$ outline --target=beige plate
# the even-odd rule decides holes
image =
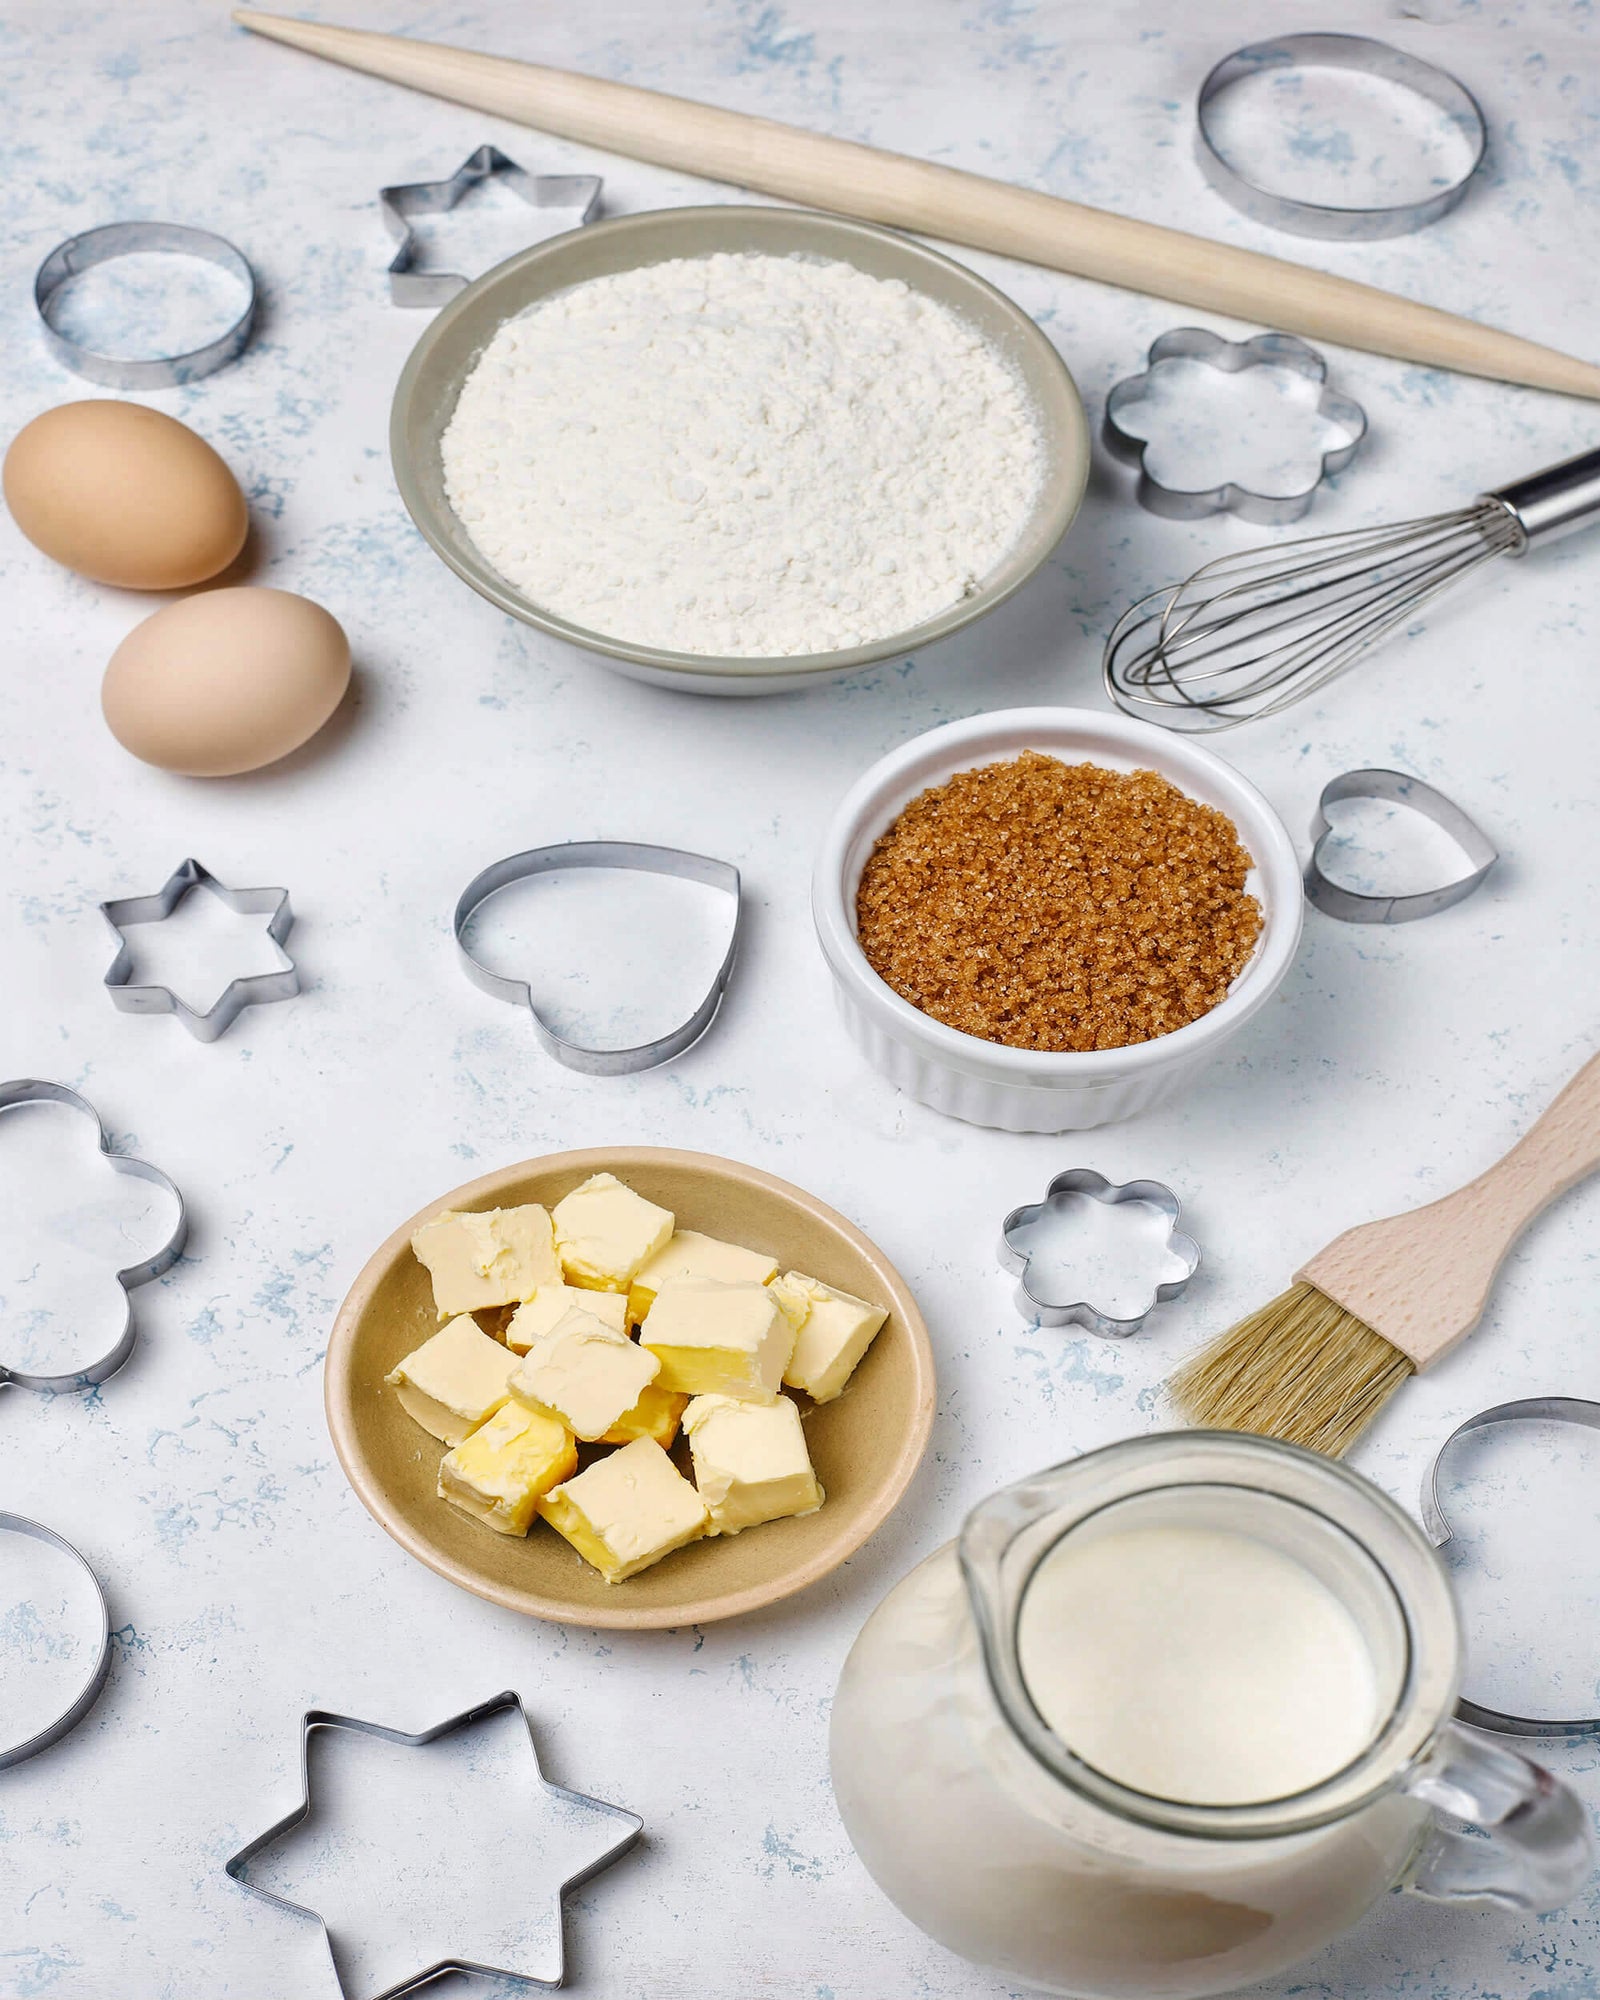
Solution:
[[[897,1503],[925,1451],[934,1412],[935,1370],[926,1327],[906,1284],[877,1248],[841,1216],[799,1189],[749,1166],[694,1152],[627,1147],[573,1151],[515,1165],[444,1194],[400,1227],[368,1261],[338,1312],[325,1361],[325,1403],[335,1451],[356,1493],[380,1524],[407,1550],[442,1575],[489,1600],[535,1617],[592,1627],[659,1628],[711,1622],[765,1607],[814,1583],[857,1550]],[[442,1448],[405,1414],[382,1378],[437,1326],[428,1276],[409,1250],[412,1231],[442,1208],[479,1209],[536,1201],[550,1206],[591,1174],[611,1170],[686,1226],[767,1252],[793,1267],[890,1308],[890,1317],[840,1398],[818,1407],[801,1399],[812,1458],[828,1498],[819,1512],[692,1545],[624,1583],[610,1586],[543,1522],[526,1539],[499,1537],[437,1498],[434,1485]]]

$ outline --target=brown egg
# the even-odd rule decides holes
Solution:
[[[209,444],[180,422],[158,411],[123,401],[100,399],[68,403],[40,415],[18,432],[3,461],[5,499],[20,530],[48,556],[89,578],[133,589],[164,590],[185,587],[215,576],[237,557],[247,536],[248,516],[244,495],[226,463]]]
[[[263,587],[234,587],[199,594],[163,608],[134,629],[111,656],[102,685],[102,707],[112,733],[135,757],[167,770],[195,776],[233,775],[273,763],[309,739],[336,711],[350,679],[350,650],[342,626],[323,607],[294,593]]]

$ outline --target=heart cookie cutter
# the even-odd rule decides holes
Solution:
[[[1015,1302],[1024,1319],[1052,1328],[1075,1324],[1104,1337],[1119,1338],[1139,1332],[1154,1305],[1179,1298],[1201,1263],[1199,1244],[1177,1229],[1182,1206],[1172,1190],[1160,1182],[1141,1179],[1117,1186],[1091,1168],[1064,1170],[1051,1180],[1042,1201],[1013,1208],[1003,1222],[998,1256],[1003,1269],[1020,1279]],[[1108,1314],[1082,1298],[1042,1297],[1029,1266],[1038,1246],[1022,1239],[1051,1214],[1083,1199],[1114,1209],[1128,1203],[1155,1209],[1167,1222],[1164,1249],[1184,1266],[1180,1275],[1155,1283],[1147,1305],[1131,1317]]]
[[[1293,335],[1269,331],[1243,341],[1230,341],[1203,327],[1181,327],[1162,334],[1149,348],[1143,370],[1114,384],[1107,397],[1102,426],[1104,442],[1114,455],[1140,470],[1136,498],[1148,511],[1173,520],[1196,520],[1224,510],[1259,525],[1285,526],[1305,516],[1320,485],[1350,464],[1366,433],[1366,415],[1359,404],[1328,386],[1326,361],[1320,352]],[[1317,414],[1347,432],[1346,442],[1322,453],[1318,473],[1307,487],[1287,494],[1265,494],[1229,480],[1205,489],[1177,488],[1162,481],[1150,471],[1147,461],[1149,442],[1128,427],[1126,420],[1147,395],[1149,376],[1161,363],[1189,359],[1229,375],[1260,367],[1296,373],[1319,387]]]
[[[576,210],[579,228],[592,220],[600,207],[603,179],[593,175],[531,175],[491,143],[478,147],[452,175],[441,181],[394,185],[379,190],[380,211],[387,229],[400,245],[387,269],[391,300],[395,305],[420,307],[444,305],[470,282],[463,274],[416,270],[417,247],[411,217],[449,212],[472,190],[489,181],[500,181],[531,207]]]
[[[564,842],[512,855],[490,865],[473,878],[457,901],[452,929],[466,975],[486,994],[528,1008],[540,1045],[563,1066],[594,1077],[639,1073],[672,1060],[697,1042],[714,1020],[731,977],[737,953],[742,917],[742,888],[739,870],[730,863],[689,851],[641,843],[614,841]],[[475,956],[467,941],[471,918],[499,890],[534,876],[576,868],[625,870],[689,880],[719,890],[733,899],[733,916],[726,951],[707,994],[684,1023],[654,1041],[623,1048],[597,1048],[563,1037],[542,1018],[527,981],[495,972]]]
[[[1500,1404],[1480,1412],[1464,1421],[1446,1438],[1429,1467],[1422,1484],[1420,1509],[1425,1529],[1435,1547],[1444,1547],[1454,1533],[1443,1511],[1438,1490],[1440,1469],[1451,1450],[1463,1437],[1495,1425],[1519,1422],[1558,1422],[1600,1430],[1600,1402],[1566,1397],[1533,1397]],[[1600,1735],[1600,1716],[1548,1720],[1509,1713],[1480,1705],[1462,1696],[1455,1711],[1461,1721],[1492,1733],[1531,1737],[1566,1737]]]
[[[1390,769],[1373,768],[1346,772],[1332,779],[1323,789],[1311,826],[1312,849],[1304,874],[1305,896],[1319,911],[1340,921],[1358,924],[1399,924],[1431,916],[1464,900],[1479,887],[1499,859],[1497,850],[1466,812],[1438,790],[1419,779]],[[1416,811],[1440,827],[1462,851],[1470,865],[1467,873],[1439,887],[1402,895],[1383,895],[1354,891],[1331,880],[1323,870],[1323,852],[1334,836],[1327,810],[1330,805],[1353,798],[1397,805]]]
[[[93,1634],[94,1657],[86,1678],[59,1714],[26,1737],[5,1740],[0,1724],[0,1771],[12,1767],[50,1747],[77,1726],[93,1707],[108,1678],[112,1654],[109,1606],[101,1582],[82,1552],[54,1530],[33,1519],[0,1510],[0,1535],[11,1534],[42,1543],[68,1558],[92,1586],[95,1609],[86,1629]]]
[[[294,921],[287,891],[280,888],[229,889],[193,858],[185,859],[155,894],[104,901],[98,907],[117,941],[118,951],[103,980],[114,1004],[121,1011],[138,1014],[173,1013],[196,1039],[209,1043],[219,1038],[248,1006],[286,1000],[300,993],[300,973],[284,947]],[[133,956],[124,928],[165,921],[196,888],[207,890],[236,915],[268,915],[267,934],[287,963],[279,970],[233,979],[208,1011],[201,1012],[188,1006],[172,989],[159,984],[131,983]]]

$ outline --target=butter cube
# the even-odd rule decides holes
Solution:
[[[777,1394],[793,1347],[794,1333],[767,1286],[757,1283],[725,1283],[708,1279],[667,1280],[655,1299],[640,1331],[641,1344],[661,1361],[657,1387],[689,1395],[718,1394],[769,1403]]]
[[[683,1417],[683,1428],[690,1441],[696,1488],[710,1511],[713,1533],[729,1535],[768,1521],[811,1513],[821,1506],[824,1496],[812,1467],[798,1407],[784,1396],[769,1404],[744,1402],[717,1395],[695,1397]]]
[[[886,1310],[800,1273],[791,1271],[774,1280],[770,1288],[796,1332],[794,1348],[782,1379],[788,1386],[802,1390],[820,1403],[836,1398],[889,1315]]]
[[[550,1332],[536,1340],[509,1379],[509,1391],[519,1402],[556,1417],[581,1440],[594,1442],[636,1405],[642,1392],[655,1378],[660,1367],[656,1357],[582,1307],[570,1309]]]
[[[662,1285],[672,1279],[693,1278],[712,1279],[727,1283],[752,1282],[765,1285],[779,1269],[776,1259],[692,1230],[678,1229],[665,1246],[653,1255],[638,1272],[629,1289],[628,1312],[634,1323],[643,1320]]]
[[[577,1470],[577,1450],[571,1434],[556,1419],[509,1403],[443,1457],[439,1469],[437,1495],[499,1533],[520,1536],[528,1534],[540,1498]]]
[[[625,1293],[640,1267],[667,1243],[675,1226],[672,1213],[645,1200],[610,1173],[599,1173],[558,1202],[552,1214],[562,1274],[569,1284],[590,1289]]]
[[[538,1510],[610,1584],[624,1580],[706,1533],[710,1516],[695,1488],[681,1476],[661,1446],[649,1438],[638,1438],[599,1460],[537,1501]]]
[[[412,1252],[430,1272],[435,1303],[441,1319],[525,1300],[541,1285],[561,1281],[551,1214],[541,1205],[529,1204],[518,1207],[477,1212],[443,1211],[412,1234]]]
[[[482,1331],[468,1314],[451,1320],[402,1361],[384,1378],[397,1389],[398,1401],[423,1428],[448,1445],[456,1446],[508,1400],[507,1378],[513,1361],[505,1348]]]
[[[652,1383],[643,1390],[637,1403],[603,1434],[602,1443],[624,1444],[638,1437],[650,1437],[665,1449],[672,1444],[689,1399],[685,1394],[664,1390]]]
[[[627,1302],[621,1294],[598,1292],[557,1282],[541,1284],[533,1296],[518,1306],[506,1330],[506,1345],[516,1353],[525,1353],[539,1337],[550,1332],[569,1310],[580,1306],[621,1335],[627,1332]]]

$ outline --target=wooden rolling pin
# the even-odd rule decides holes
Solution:
[[[967,172],[636,87],[449,46],[237,9],[232,18],[254,32],[365,72],[584,144],[812,206],[902,228],[1214,312],[1410,362],[1586,397],[1600,398],[1600,367],[1527,340],[1348,279]]]

